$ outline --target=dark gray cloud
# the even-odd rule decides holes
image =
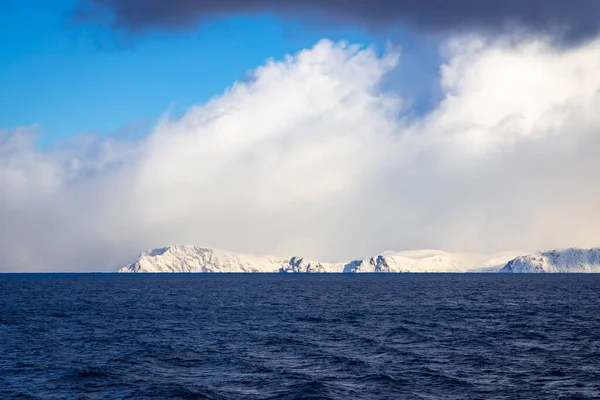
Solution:
[[[93,20],[108,17],[113,27],[130,32],[141,32],[154,29],[173,30],[190,28],[203,19],[229,15],[247,14],[266,11],[286,16],[301,17],[315,17],[333,23],[345,22],[364,25],[370,28],[384,27],[399,23],[403,23],[420,30],[437,32],[442,31],[467,30],[502,31],[508,28],[521,27],[532,32],[552,33],[560,41],[566,43],[575,42],[595,36],[600,30],[600,0],[594,0],[169,0],[81,0],[74,15],[80,20]]]

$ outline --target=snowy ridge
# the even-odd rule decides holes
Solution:
[[[278,271],[285,261],[279,257],[239,254],[196,246],[176,245],[152,250],[142,253],[134,263],[119,270],[118,272],[145,272],[154,273],[173,272],[177,273],[188,272],[225,272],[229,273],[242,272],[269,272]]]
[[[450,253],[438,250],[415,250],[399,252],[385,252],[369,259],[357,260],[350,263],[344,272],[386,272],[391,273],[414,272],[418,273],[437,272],[455,273],[466,272],[495,272],[508,261],[524,253],[518,252],[509,252],[487,255],[468,253]]]
[[[583,249],[577,248],[567,248],[532,254],[525,255],[517,257],[506,264],[499,272],[504,273],[600,273],[600,248]]]
[[[297,273],[317,273],[338,272],[342,272],[344,268],[344,263],[324,263],[316,261],[307,260],[301,257],[292,257],[292,258],[282,263],[281,268],[277,271],[272,272]]]
[[[376,273],[429,272],[495,272],[510,260],[525,253],[517,252],[496,253],[491,255],[451,253],[437,250],[423,250],[396,252],[385,252],[373,257],[369,257],[348,262],[330,263],[308,260],[301,257],[286,259],[274,256],[241,254],[191,245],[176,245],[147,251],[141,254],[135,262],[122,268],[117,272],[134,273],[186,273],[190,272],[205,273],[243,273],[247,272],[288,273]]]

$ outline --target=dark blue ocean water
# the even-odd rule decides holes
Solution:
[[[395,274],[391,275],[190,275],[43,274],[39,275],[0,275],[0,398],[45,399],[442,399],[555,399],[600,398],[600,275]]]

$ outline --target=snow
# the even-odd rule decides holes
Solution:
[[[243,272],[276,272],[286,260],[277,257],[240,254],[196,246],[178,245],[148,251],[141,254],[135,262],[119,270],[119,272],[147,272],[151,273],[174,272],[226,272],[230,273]]]
[[[509,262],[498,272],[505,273],[600,273],[600,248],[583,249],[577,248],[567,248],[520,256]]]
[[[241,254],[192,245],[176,245],[152,250],[142,253],[135,262],[120,269],[119,272],[148,273],[163,273],[167,272],[186,273],[190,272],[207,273],[244,273],[248,272],[285,273],[391,273],[414,272],[427,273],[432,272],[495,272],[512,259],[525,253],[519,252],[510,252],[487,255],[468,253],[450,253],[438,250],[417,250],[397,252],[388,251],[375,256],[344,262],[331,263],[309,260],[299,257],[293,257],[289,259],[274,256]]]
[[[511,259],[524,253],[518,252],[497,253],[490,255],[486,255],[470,253],[450,253],[438,250],[412,250],[400,252],[385,252],[369,259],[352,261],[344,272],[386,272],[390,273],[413,272],[427,273],[432,272],[458,273],[463,272],[485,272],[496,271]]]
[[[338,273],[343,272],[344,267],[344,263],[324,263],[316,261],[307,260],[303,258],[299,257],[293,257],[288,261],[284,262],[279,272],[300,273],[325,273],[329,272]]]

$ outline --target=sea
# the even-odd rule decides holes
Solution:
[[[0,399],[406,399],[600,399],[600,274],[549,274],[527,275],[491,274],[43,274],[0,274]]]

